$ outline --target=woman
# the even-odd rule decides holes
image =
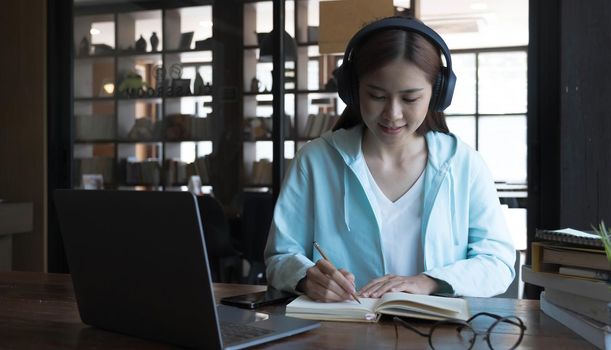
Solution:
[[[329,301],[349,300],[355,291],[364,297],[378,297],[387,292],[432,293],[468,296],[492,296],[504,292],[514,278],[515,249],[505,223],[492,177],[480,156],[449,132],[442,112],[451,102],[455,78],[451,69],[451,58],[446,45],[436,33],[417,20],[397,17],[391,17],[371,23],[357,33],[348,45],[343,63],[336,74],[340,96],[348,105],[333,130],[305,145],[297,155],[288,172],[277,203],[265,253],[268,282],[276,288],[308,294],[314,300]],[[313,240],[325,249],[331,262],[324,260],[313,248]],[[442,66],[440,50],[445,57],[447,66]]]

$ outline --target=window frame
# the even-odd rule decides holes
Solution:
[[[479,141],[480,118],[493,117],[525,116],[528,120],[528,102],[526,105],[526,110],[522,112],[500,113],[480,113],[479,92],[479,70],[480,54],[495,53],[505,53],[524,52],[528,57],[528,45],[522,46],[495,47],[485,48],[460,49],[450,50],[451,55],[460,54],[475,54],[475,108],[474,113],[444,113],[446,119],[457,117],[474,117],[475,137],[475,149],[479,151],[480,148]],[[528,177],[524,183],[516,183],[516,185],[524,185],[526,188],[528,181]]]

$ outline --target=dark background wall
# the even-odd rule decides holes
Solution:
[[[560,226],[589,229],[590,225],[605,220],[611,224],[611,50],[611,1],[597,0],[585,4],[578,1],[562,1],[560,13],[563,20],[561,29],[560,120],[560,184]]]
[[[530,2],[530,32],[528,66],[528,101],[529,105],[528,128],[529,203],[528,208],[528,231],[530,244],[536,228],[561,228],[568,227],[587,230],[602,220],[611,223],[611,111],[609,104],[611,93],[609,85],[611,78],[611,21],[611,2],[603,0],[588,1],[587,6],[577,0],[544,0]],[[537,297],[537,292],[533,287],[527,287],[525,297]]]
[[[34,1],[14,1],[4,2],[0,14],[0,32],[3,38],[0,59],[1,72],[0,77],[0,198],[13,202],[33,202],[33,232],[23,233],[13,236],[13,260],[13,270],[40,271],[46,270],[47,237],[46,232],[47,212],[46,199],[47,176],[46,101],[46,30],[47,0],[36,0]]]

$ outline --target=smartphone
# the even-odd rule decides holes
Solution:
[[[278,290],[268,287],[268,291],[257,292],[234,296],[222,298],[220,303],[227,305],[235,306],[243,308],[252,309],[267,305],[286,303],[296,297],[294,294]]]

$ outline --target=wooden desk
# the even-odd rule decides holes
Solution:
[[[0,272],[0,349],[170,349],[174,347],[98,329],[83,324],[80,320],[69,275],[19,272]],[[332,322],[323,322],[319,329],[256,347],[260,349],[324,349],[335,348],[358,349],[427,349],[426,339],[404,329],[400,329],[398,344],[395,343],[395,334],[392,321],[383,321],[375,324]],[[552,349],[595,349],[590,344],[568,329],[539,311],[539,301],[528,300],[469,298],[472,313],[484,310],[501,315],[514,314],[522,318],[528,328],[521,344],[521,348]],[[215,284],[217,302],[220,297],[262,290],[265,286]],[[268,312],[284,312],[283,305],[261,309]],[[427,323],[421,323],[426,330]]]

